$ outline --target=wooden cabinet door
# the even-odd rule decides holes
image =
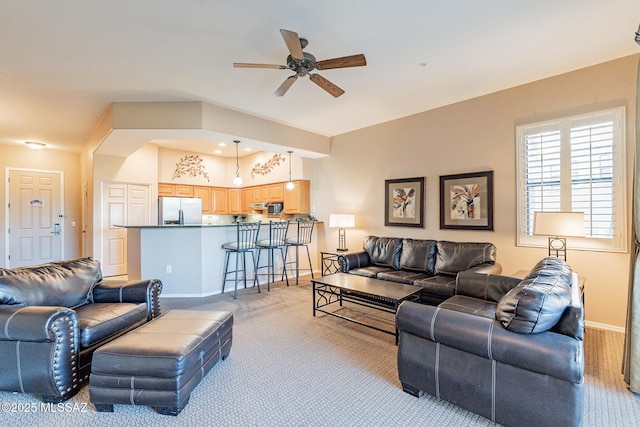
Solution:
[[[284,183],[278,183],[276,184],[270,184],[268,187],[268,201],[272,203],[277,202],[283,202],[284,198]]]
[[[307,180],[299,180],[297,181],[293,181],[295,187],[291,190],[285,190],[284,195],[284,208],[283,210],[285,214],[310,214],[310,182]]]
[[[194,197],[194,186],[190,185],[175,184],[175,196],[182,197]]]
[[[242,214],[242,193],[241,189],[237,188],[229,188],[228,191],[228,214]]]
[[[228,192],[227,188],[213,187],[212,190],[213,207],[212,211],[216,214],[224,214],[228,213],[228,205],[227,201],[228,197]]]
[[[269,187],[268,185],[264,185],[259,187],[260,195],[260,202],[268,202],[269,200]]]
[[[252,212],[249,206],[253,201],[253,188],[244,188],[242,189],[241,190],[241,197],[242,199],[241,210],[243,214],[247,214]]]
[[[202,187],[198,186],[194,188],[194,197],[202,199],[202,214],[208,214],[212,213],[212,208],[211,187]]]
[[[158,183],[158,196],[175,196],[175,184],[162,183]]]

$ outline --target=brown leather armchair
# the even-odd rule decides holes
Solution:
[[[84,384],[89,377],[92,354],[98,347],[160,315],[159,297],[162,287],[161,281],[155,279],[136,281],[103,281],[99,262],[91,257],[56,262],[35,266],[0,270],[0,358],[3,362],[3,374],[0,378],[0,390],[37,394],[46,402],[61,402],[73,396]]]

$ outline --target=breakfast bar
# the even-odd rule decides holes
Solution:
[[[236,240],[236,224],[218,224],[214,225],[176,225],[124,226],[127,230],[127,251],[128,279],[137,280],[143,277],[153,277],[161,280],[163,284],[163,297],[202,297],[221,293],[224,257],[223,244]],[[261,227],[259,239],[268,238],[268,221],[265,226]],[[310,248],[312,260],[317,258],[315,235]],[[296,223],[292,221],[288,232],[293,235]],[[252,277],[252,268],[248,265],[248,274]]]

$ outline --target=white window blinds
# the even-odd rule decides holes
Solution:
[[[532,235],[535,211],[562,211],[585,212],[585,239],[571,239],[570,246],[575,249],[626,251],[625,229],[624,176],[624,107],[605,111],[517,127],[518,179],[518,245],[546,246],[546,238]]]

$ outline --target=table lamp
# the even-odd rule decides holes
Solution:
[[[355,216],[351,214],[330,214],[329,226],[333,228],[339,228],[339,243],[337,251],[347,251],[346,242],[346,233],[345,228],[353,228],[355,225]]]
[[[584,237],[584,212],[534,212],[534,227],[533,234],[549,236],[548,241],[548,246],[549,256],[553,255],[557,257],[563,256],[566,262],[566,237]]]

